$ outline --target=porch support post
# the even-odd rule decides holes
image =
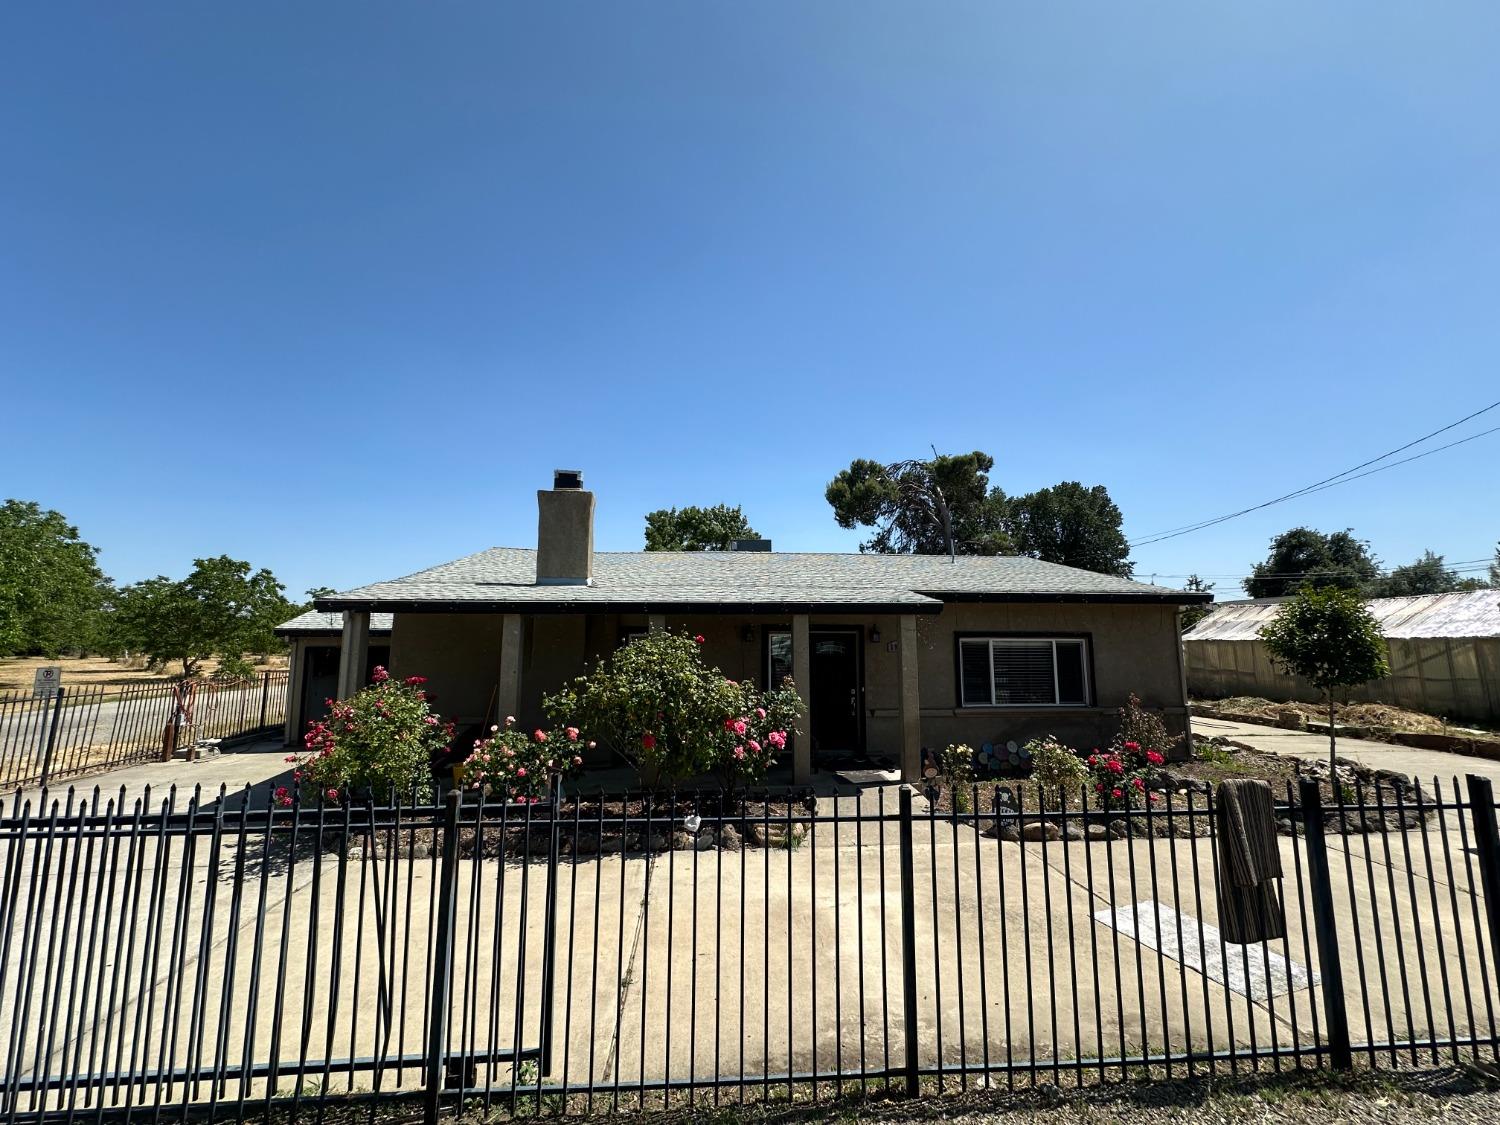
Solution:
[[[900,757],[902,780],[910,785],[921,782],[921,742],[920,695],[918,669],[919,654],[916,616],[907,614],[900,617],[898,653],[899,657],[900,692],[901,744]]]
[[[516,716],[520,705],[523,623],[521,614],[506,613],[502,619],[501,656],[497,697],[497,714],[494,721],[502,724],[507,716]]]
[[[370,616],[369,612],[345,610],[343,614],[343,627],[340,654],[338,682],[338,699],[347,699],[357,693],[364,685],[365,671],[368,659]]]
[[[801,732],[793,742],[793,783],[799,785],[810,784],[812,772],[812,717],[810,687],[811,668],[810,651],[810,620],[807,614],[799,614],[792,617],[792,676],[802,705]]]
[[[286,715],[284,729],[284,745],[291,746],[299,742],[299,732],[302,728],[303,690],[303,668],[306,658],[306,641],[300,638],[293,638],[289,647],[288,674],[286,694]]]

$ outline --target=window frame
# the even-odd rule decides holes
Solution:
[[[1095,705],[1094,688],[1095,681],[1092,633],[967,631],[954,633],[955,708],[962,711],[1037,710],[1092,709]],[[1060,691],[1057,658],[1057,642],[1074,642],[1082,644],[1083,702],[1023,703],[998,703],[994,701],[994,642],[1019,641],[1051,641],[1054,699],[1059,699]],[[963,658],[964,642],[989,641],[990,682],[990,702],[967,702],[964,695]]]

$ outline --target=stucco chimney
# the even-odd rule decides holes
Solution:
[[[583,489],[582,472],[577,470],[555,470],[553,489],[538,491],[537,585],[590,585],[592,576],[594,495]]]

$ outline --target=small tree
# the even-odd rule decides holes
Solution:
[[[1334,690],[1353,686],[1386,676],[1389,671],[1385,642],[1376,620],[1356,593],[1335,587],[1301,589],[1260,632],[1273,663],[1282,670],[1305,679],[1322,692],[1328,708],[1331,772],[1336,760],[1336,739],[1334,727]]]
[[[203,661],[215,653],[232,661],[246,653],[266,653],[278,647],[273,628],[298,610],[283,597],[283,587],[269,570],[252,571],[248,562],[222,557],[196,560],[192,574],[179,582],[160,576],[123,588],[117,597],[114,627],[123,647],[143,652],[156,667],[179,661],[184,678],[195,675]]]

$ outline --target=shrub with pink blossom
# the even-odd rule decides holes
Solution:
[[[534,803],[546,797],[554,780],[575,775],[583,765],[582,753],[594,745],[585,741],[576,727],[567,726],[552,730],[535,729],[529,735],[518,727],[513,716],[507,716],[502,724],[491,727],[489,737],[475,741],[473,751],[464,763],[463,786],[509,802]]]
[[[633,639],[562,691],[543,701],[554,721],[576,723],[640,769],[647,785],[673,785],[700,773],[718,772],[730,790],[763,781],[770,766],[794,734],[800,700],[790,680],[767,693],[729,678],[703,659],[703,638],[657,630]]]
[[[304,738],[305,754],[288,757],[295,766],[293,778],[304,798],[335,804],[368,796],[379,801],[432,794],[432,762],[448,748],[455,727],[433,711],[421,675],[396,680],[382,667],[375,668],[370,684],[346,700],[330,700],[328,717],[310,722]],[[274,796],[278,804],[292,804],[292,792],[284,786]]]

